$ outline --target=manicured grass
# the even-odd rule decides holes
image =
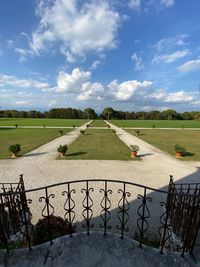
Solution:
[[[186,155],[180,160],[191,160],[200,161],[200,131],[196,130],[164,130],[156,129],[154,130],[141,130],[140,133],[141,133],[138,137],[149,143],[162,150],[172,155],[173,156],[175,155],[174,148],[175,145],[178,144],[185,147],[187,151]],[[126,130],[129,132],[135,135],[135,134],[134,130]]]
[[[0,159],[3,159],[10,158],[10,154],[8,150],[9,146],[17,143],[21,145],[21,150],[20,155],[22,155],[26,153],[35,149],[41,145],[46,143],[59,136],[58,131],[58,129],[28,129],[0,128]],[[64,134],[72,130],[69,129],[64,129]]]
[[[106,127],[106,125],[103,120],[94,120],[92,124],[92,127]]]
[[[113,135],[111,130],[91,129],[87,129],[85,134],[81,136],[77,139],[69,146],[66,159],[83,159],[94,160],[92,159],[101,160],[131,160],[129,148],[120,140],[117,136]]]
[[[144,127],[153,128],[153,126],[154,124],[156,128],[182,128],[183,126],[186,128],[200,128],[200,121],[194,120],[110,120],[111,123],[114,124],[119,127]]]
[[[40,119],[24,118],[0,118],[0,126],[15,126],[16,124],[19,126],[44,126],[42,125],[49,126],[53,126],[64,127],[62,126],[69,127],[73,127],[74,124],[76,127],[80,126],[88,121],[89,120],[77,119],[48,119],[44,118]]]

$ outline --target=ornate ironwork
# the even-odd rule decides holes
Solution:
[[[100,204],[102,209],[101,212],[101,216],[103,223],[101,224],[100,225],[101,228],[104,228],[104,235],[106,235],[107,231],[107,229],[111,230],[111,225],[108,225],[108,221],[110,220],[111,214],[109,210],[111,207],[111,202],[109,198],[108,197],[109,194],[112,194],[112,190],[108,189],[107,186],[107,181],[105,181],[105,187],[104,189],[100,189],[100,193],[102,193],[104,194]]]
[[[147,205],[147,201],[152,202],[152,198],[151,197],[147,197],[146,192],[146,188],[144,188],[144,193],[143,195],[139,194],[138,193],[137,198],[142,200],[142,202],[140,206],[138,207],[137,212],[137,213],[139,217],[137,220],[137,224],[139,231],[139,239],[140,247],[142,247],[142,244],[145,232],[148,230],[149,226],[148,220],[147,220],[150,216],[150,212],[148,207]]]
[[[94,226],[93,223],[90,222],[93,215],[93,211],[92,209],[93,205],[93,201],[90,195],[90,191],[93,192],[94,190],[94,188],[89,188],[88,181],[86,181],[86,190],[85,188],[81,189],[81,193],[84,193],[85,191],[85,196],[83,202],[82,202],[84,210],[83,210],[82,214],[85,220],[85,224],[82,224],[83,229],[84,228],[87,228],[87,233],[89,236],[90,231],[90,227],[91,228]]]
[[[129,230],[128,226],[126,226],[127,223],[129,219],[129,215],[128,213],[129,207],[129,203],[127,199],[127,197],[130,197],[131,195],[131,193],[130,192],[126,192],[126,183],[123,183],[123,190],[119,188],[117,192],[122,194],[121,198],[118,203],[119,212],[118,213],[118,218],[120,222],[120,227],[118,224],[116,229],[121,230],[121,237],[123,240],[124,235],[124,231],[128,232]]]
[[[52,238],[52,234],[50,220],[50,216],[52,216],[53,215],[55,210],[53,206],[52,206],[50,202],[50,198],[55,198],[55,194],[52,194],[48,195],[48,189],[49,188],[45,187],[45,197],[41,197],[39,198],[39,202],[42,202],[44,199],[45,205],[42,210],[42,217],[43,217],[47,220],[48,224],[48,231],[50,243],[51,244],[53,243]],[[45,213],[46,210],[46,215]]]
[[[70,237],[72,237],[73,221],[74,223],[75,216],[75,212],[74,210],[75,206],[75,202],[72,198],[72,193],[75,194],[76,192],[76,190],[74,189],[70,189],[70,183],[68,183],[67,186],[67,191],[63,191],[62,193],[63,197],[65,195],[67,195],[67,198],[64,204],[64,209],[66,212],[64,216],[64,217],[67,221],[69,224],[70,233]]]
[[[64,196],[64,205],[61,207],[64,212],[64,219],[69,223],[69,233],[71,237],[74,232],[74,225],[77,225],[76,219],[83,217],[81,224],[83,228],[86,228],[87,234],[90,234],[90,230],[93,226],[93,217],[100,219],[100,228],[105,236],[116,224],[121,234],[121,238],[124,238],[125,232],[129,232],[129,227],[135,227],[134,230],[139,232],[139,245],[145,244],[145,235],[148,231],[150,227],[150,223],[154,223],[150,211],[150,204],[153,198],[150,194],[160,194],[164,197],[166,196],[160,204],[164,211],[157,215],[157,222],[161,224],[160,231],[161,237],[160,248],[161,254],[165,248],[172,247],[174,237],[178,236],[180,241],[176,247],[184,256],[185,251],[193,252],[200,224],[200,184],[175,184],[171,175],[168,191],[158,190],[145,186],[129,182],[125,182],[114,180],[106,180],[102,179],[96,180],[84,180],[65,182],[36,189],[26,190],[23,181],[23,176],[21,176],[19,183],[4,183],[0,184],[0,245],[4,247],[9,251],[11,242],[20,236],[21,246],[27,246],[31,249],[33,237],[32,230],[33,226],[31,222],[32,218],[31,212],[33,207],[30,199],[27,199],[27,193],[44,190],[42,195],[38,201],[42,203],[41,212],[41,217],[43,217],[47,227],[48,239],[52,245],[53,229],[53,220],[55,208],[53,199],[56,195],[49,190],[61,186],[65,186],[65,190],[57,196]],[[81,185],[81,191],[83,198],[80,209],[76,208],[75,194],[79,193],[72,187],[75,183]],[[101,196],[100,200],[93,195],[94,189],[90,183],[99,183],[103,183],[98,192]],[[132,197],[130,203],[131,191],[131,187],[143,189],[143,193],[137,195],[137,201]],[[116,192],[119,198],[117,201],[115,197],[111,202],[111,195],[114,189],[118,185]],[[130,216],[130,211],[134,209],[137,211],[137,217]],[[126,190],[129,185],[130,190]],[[117,217],[113,216],[116,212]],[[68,232],[65,227],[65,232]]]

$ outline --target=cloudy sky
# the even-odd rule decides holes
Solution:
[[[11,109],[28,110],[32,109],[45,110],[55,107],[70,107],[81,108],[92,107],[99,113],[104,107],[111,106],[116,109],[127,110],[149,110],[156,109],[161,110],[172,108],[178,111],[195,110],[200,110],[200,0],[86,0],[7,0],[0,2],[0,109]]]

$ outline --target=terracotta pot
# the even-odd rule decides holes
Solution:
[[[137,157],[137,151],[131,151],[131,157],[133,158]]]
[[[61,158],[65,158],[65,153],[59,153],[59,155]]]
[[[182,158],[183,156],[182,152],[176,152],[176,158]]]
[[[18,154],[16,153],[11,153],[11,158],[17,158],[18,156]]]

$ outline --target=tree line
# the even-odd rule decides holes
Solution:
[[[126,111],[115,110],[111,107],[107,107],[103,110],[101,114],[97,114],[93,108],[87,108],[83,110],[72,108],[53,108],[48,111],[41,112],[36,110],[25,111],[11,110],[0,110],[0,118],[47,118],[70,119],[99,119],[97,118],[109,120],[113,119],[130,120],[134,119],[135,120],[196,120],[200,120],[200,111],[193,111],[180,113],[172,109],[168,109],[163,111],[154,110],[150,111],[130,111],[132,112]]]

